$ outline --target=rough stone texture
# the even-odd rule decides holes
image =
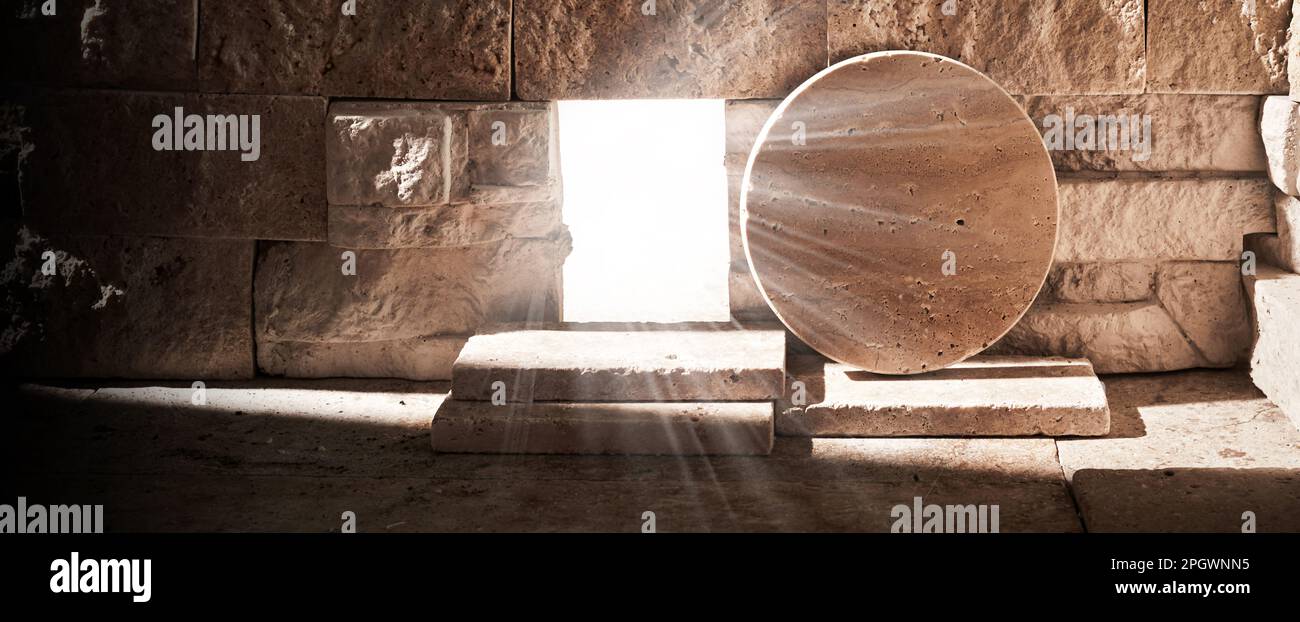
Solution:
[[[1158,272],[1155,297],[1147,301],[1109,304],[1095,303],[1066,303],[1047,300],[1036,304],[1008,334],[990,349],[987,353],[1077,357],[1088,358],[1099,373],[1119,373],[1165,371],[1199,367],[1228,367],[1241,360],[1249,338],[1240,287],[1236,284],[1238,264],[1225,262],[1174,262],[1161,265]]]
[[[1159,259],[1174,260],[1239,260],[1242,250],[1242,238],[1246,233],[1275,231],[1270,183],[1262,179],[1079,179],[1061,179],[1060,187],[1061,225],[1055,256],[1057,262],[1085,262]]]
[[[453,367],[453,393],[459,400],[492,400],[498,381],[505,383],[504,398],[510,402],[553,401],[576,402],[676,401],[707,402],[772,400],[784,394],[785,333],[777,330],[732,330],[726,325],[695,329],[605,330],[573,323],[553,330],[508,330],[472,336]]]
[[[1278,193],[1275,203],[1277,226],[1277,234],[1264,233],[1248,235],[1245,240],[1245,249],[1254,252],[1258,263],[1266,263],[1283,269],[1290,272],[1300,272],[1300,199]]]
[[[372,364],[399,377],[444,376],[439,363],[416,360],[421,353],[445,357],[451,347],[436,340],[424,342],[429,335],[468,335],[490,321],[557,321],[559,313],[560,269],[569,249],[568,238],[553,240],[513,241],[459,248],[356,251],[356,276],[342,275],[341,250],[324,244],[266,243],[259,253],[255,290],[258,349],[270,371],[304,369],[303,376],[327,375],[331,369],[360,370]],[[278,362],[307,351],[323,362]],[[349,354],[374,356],[377,360],[342,360]],[[310,347],[299,343],[330,344]],[[409,369],[403,361],[414,361]]]
[[[329,110],[330,136],[326,144],[327,172],[327,197],[331,205],[405,207],[441,205],[450,202],[451,165],[450,146],[451,123],[448,113],[436,107],[347,102],[333,104]]]
[[[515,72],[518,98],[528,100],[639,98],[747,98],[782,97],[808,77],[826,67],[826,22],[824,2],[816,0],[751,0],[739,3],[702,3],[683,0],[657,0],[655,15],[642,14],[643,2],[596,3],[583,0],[516,0],[514,7]]]
[[[784,102],[771,129],[804,124],[806,144],[783,131],[765,131],[749,162],[741,204],[746,250],[766,299],[794,334],[829,358],[877,373],[908,374],[943,368],[979,352],[1006,332],[1026,310],[1041,287],[1051,263],[1058,216],[1054,171],[1039,135],[1017,104],[989,79],[967,67],[929,54],[876,53],[845,64],[810,81]]]
[[[1049,150],[1058,171],[1206,171],[1232,173],[1264,171],[1268,167],[1258,123],[1260,97],[1245,96],[1149,94],[1121,96],[1034,96],[1022,98],[1024,108],[1046,139],[1059,141],[1055,149],[1049,141]],[[1072,134],[1073,140],[1066,144],[1064,134]],[[1149,120],[1149,137],[1144,128]]]
[[[45,377],[151,378],[202,380],[252,377],[253,373],[251,321],[253,242],[150,238],[42,236],[25,228],[7,231],[4,239],[14,244],[3,268],[4,299],[0,311],[8,320],[0,339],[0,360],[10,376]],[[45,275],[46,252],[54,253],[56,274]]]
[[[777,431],[781,435],[847,437],[900,436],[1101,436],[1109,431],[1109,415],[1104,388],[1087,361],[1077,359],[980,356],[929,374],[900,378],[867,373],[817,357],[791,357],[790,376],[806,385],[806,407],[782,402],[777,415]]]
[[[1300,366],[1300,308],[1300,275],[1284,272],[1269,265],[1258,265],[1256,275],[1244,277],[1251,301],[1253,322],[1256,334],[1251,359],[1251,375],[1256,386],[1290,417],[1293,424],[1300,428]]]
[[[437,336],[412,337],[377,341],[324,343],[305,341],[274,341],[261,343],[257,352],[258,369],[264,374],[294,378],[396,378],[419,381],[450,380],[452,365],[469,336],[445,335]]]
[[[198,0],[57,0],[55,17],[41,14],[42,0],[14,0],[0,10],[0,56],[12,60],[0,67],[0,80],[52,86],[90,86],[166,90],[187,90],[194,86],[196,74],[194,48],[196,37]]]
[[[1265,97],[1260,114],[1259,129],[1267,155],[1269,176],[1278,189],[1291,196],[1300,195],[1297,176],[1300,175],[1300,156],[1297,152],[1300,142],[1300,105],[1285,96]]]
[[[557,202],[490,205],[463,204],[409,208],[388,208],[329,206],[329,243],[335,247],[357,249],[436,248],[489,243],[514,238],[542,238],[552,235],[561,228],[561,210]]]
[[[1042,2],[1035,0],[958,0],[955,15],[944,15],[944,2],[913,0],[879,2],[872,0],[828,0],[828,39],[831,63],[865,53],[890,50],[918,50],[955,58],[984,72],[1010,92],[1024,94],[1085,93],[1138,93],[1144,91],[1146,60],[1143,0],[1069,0]]]
[[[1058,440],[1059,459],[1078,500],[1081,513],[1090,532],[1199,532],[1220,531],[1241,533],[1243,511],[1255,512],[1260,532],[1294,531],[1300,528],[1296,507],[1300,507],[1300,435],[1280,410],[1253,387],[1245,373],[1196,371],[1173,374],[1120,376],[1105,378],[1112,416],[1111,432],[1106,438]]]
[[[401,99],[487,100],[500,101],[510,99],[510,0],[432,0],[417,3],[359,2],[356,16],[343,16],[336,0],[255,0],[251,2],[202,2],[201,21],[203,31],[198,50],[199,75],[203,86],[208,91],[396,98]]]
[[[1288,92],[1287,62],[1288,28],[1293,0],[1147,0],[1148,91],[1155,92],[1197,93],[1237,93],[1284,94]]]
[[[766,300],[759,291],[749,270],[747,265],[738,265],[732,264],[728,274],[730,312],[733,318],[757,321],[768,320],[777,321]]]
[[[319,98],[136,93],[108,91],[42,93],[22,100],[21,132],[27,142],[21,164],[23,215],[40,230],[53,233],[143,235],[176,237],[307,240],[325,240],[324,144],[325,101]],[[255,161],[242,161],[240,151],[156,151],[153,146],[155,115],[174,115],[178,106],[188,115],[260,115],[260,157]]]
[[[1067,263],[1054,265],[1044,287],[1043,294],[1046,300],[1075,303],[1117,303],[1145,301],[1151,297],[1155,280],[1156,267],[1148,262],[1116,262],[1112,263]]]
[[[553,128],[557,125],[554,109],[517,106],[512,109],[475,109],[467,112],[469,145],[468,167],[471,183],[478,185],[517,186],[532,186],[548,184],[555,173],[552,169],[553,156],[552,143]]]
[[[771,402],[697,403],[614,403],[598,404],[546,403],[494,405],[489,402],[448,399],[441,404],[431,425],[433,451],[443,453],[575,454],[670,455],[766,455],[770,453],[773,445],[773,407]]]
[[[742,184],[747,161],[763,126],[779,104],[781,100],[731,100],[726,103],[724,121],[726,134],[724,163],[728,178],[730,259],[733,273],[738,265],[746,275],[749,271],[740,224],[740,201]],[[753,294],[758,294],[755,286]]]

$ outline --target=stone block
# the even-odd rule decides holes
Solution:
[[[432,0],[418,3],[358,1],[356,16],[343,16],[337,0],[256,0],[249,2],[202,2],[201,15],[203,33],[198,46],[199,76],[204,90],[223,92],[297,94],[406,99],[479,100],[510,100],[511,4],[508,0]]]
[[[352,342],[273,341],[260,343],[257,353],[259,371],[268,375],[295,378],[396,378],[419,381],[450,380],[453,363],[468,337],[455,335],[443,335],[400,338],[388,340]]]
[[[1295,321],[1300,314],[1300,275],[1289,273],[1267,265],[1259,265],[1256,275],[1244,277],[1251,302],[1253,323],[1256,333],[1251,358],[1251,377],[1257,387],[1288,416],[1293,424],[1300,428],[1300,373],[1296,372],[1300,364],[1300,322]]]
[[[1293,196],[1300,195],[1297,177],[1300,173],[1300,156],[1297,152],[1300,142],[1300,105],[1285,96],[1266,97],[1261,107],[1259,129],[1265,148],[1268,161],[1268,173],[1275,186],[1287,195]]]
[[[1210,178],[1172,179],[1107,179],[1067,178],[1060,180],[1061,227],[1055,254],[1056,262],[1087,262],[1159,259],[1164,260],[1239,260],[1242,250],[1242,239],[1244,234],[1275,231],[1272,194],[1267,180]]]
[[[805,383],[804,405],[781,402],[777,416],[777,432],[782,435],[829,437],[924,436],[1094,436],[1108,433],[1110,418],[1104,389],[1087,360],[1055,358],[977,356],[940,371],[905,377],[875,375],[815,356],[790,359],[791,380]]]
[[[678,455],[768,455],[773,446],[773,408],[771,402],[695,403],[543,403],[494,405],[490,402],[448,399],[441,404],[433,420],[431,431],[433,450],[443,453]]]
[[[515,238],[543,238],[553,235],[561,229],[561,206],[555,202],[541,203],[509,203],[494,205],[461,204],[408,208],[389,208],[329,206],[328,241],[334,247],[358,249],[440,248],[489,243]]]
[[[1285,94],[1289,91],[1286,60],[1292,0],[1201,0],[1193,3],[1182,0],[1147,0],[1147,60],[1148,90],[1152,92]]]
[[[1114,262],[1110,263],[1061,263],[1053,266],[1043,290],[1046,300],[1073,303],[1119,303],[1144,301],[1152,297],[1156,268],[1153,264],[1145,262]]]
[[[399,105],[383,103],[346,102],[333,104],[329,111],[329,136],[326,144],[327,180],[327,197],[330,205],[353,206],[406,207],[442,205],[450,202],[451,165],[450,148],[451,121],[448,113],[434,106]]]
[[[0,359],[10,376],[172,379],[196,381],[252,377],[253,373],[253,343],[251,331],[253,241],[189,240],[140,237],[41,236],[26,228],[8,230],[5,239],[15,244],[3,274],[4,300],[2,308],[9,323],[0,338]]]
[[[1155,296],[1165,310],[1182,331],[1190,343],[1212,367],[1229,367],[1243,359],[1249,345],[1249,320],[1242,293],[1240,265],[1236,263],[1190,262],[1171,262],[1160,265]]]
[[[753,0],[737,3],[702,3],[679,0],[657,0],[652,15],[646,2],[599,3],[582,0],[517,0],[514,4],[514,63],[518,98],[527,100],[650,98],[749,98],[782,97],[811,75],[826,67],[826,16],[824,3],[817,0]]]
[[[553,401],[578,402],[677,401],[758,401],[775,399],[784,393],[785,334],[778,330],[733,330],[725,325],[694,329],[634,330],[599,330],[575,324],[546,330],[508,330],[471,337],[453,368],[453,394],[459,400],[490,401],[504,382],[504,398],[510,402]]]
[[[1162,172],[1185,171],[1236,173],[1251,173],[1267,170],[1267,162],[1258,124],[1260,98],[1253,96],[1147,94],[1111,96],[1033,96],[1022,98],[1023,107],[1044,136],[1058,171],[1145,171]]]
[[[324,155],[325,101],[321,98],[145,93],[110,91],[69,91],[33,94],[14,102],[23,111],[17,117],[24,142],[21,168],[23,216],[39,230],[51,233],[244,239],[325,240]],[[201,150],[183,150],[185,139],[168,151],[162,139],[174,125],[178,108],[186,119],[203,120],[206,130]],[[219,141],[242,133],[251,147],[243,149],[233,140]],[[217,121],[243,120],[243,130],[226,131],[232,126]]]
[[[756,283],[748,270],[747,266],[733,264],[728,274],[729,296],[729,301],[731,316],[735,318],[756,321],[768,320],[777,321],[776,317],[759,291]]]
[[[323,243],[269,243],[260,248],[256,276],[256,332],[260,351],[274,342],[349,343],[401,340],[436,335],[470,335],[490,321],[546,322],[559,320],[560,270],[571,244],[566,236],[558,239],[518,240],[455,248],[345,251]],[[343,253],[355,252],[355,275],[343,274]]]
[[[879,2],[873,0],[828,0],[828,45],[832,64],[865,53],[890,50],[924,51],[953,58],[984,72],[1013,94],[1103,93],[1107,94],[1138,93],[1144,91],[1146,59],[1144,5],[1141,0],[1039,2],[1035,0],[961,0],[951,4],[926,0]]]
[[[54,5],[57,14],[48,17],[41,12],[46,0],[15,0],[0,11],[0,55],[11,60],[0,69],[0,81],[49,86],[107,87],[179,91],[193,88],[196,76],[194,51],[198,25],[198,0],[58,0]]]
[[[558,126],[554,108],[526,107],[515,105],[477,108],[467,112],[469,146],[468,165],[471,184],[494,186],[536,186],[548,184],[557,172],[551,169],[555,156],[552,151],[552,137]]]

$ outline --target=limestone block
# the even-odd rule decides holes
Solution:
[[[1300,194],[1297,177],[1300,172],[1300,155],[1296,152],[1300,143],[1300,132],[1297,127],[1300,123],[1300,105],[1283,96],[1264,98],[1260,116],[1259,130],[1263,140],[1268,160],[1268,173],[1275,186],[1287,195],[1295,196]]]
[[[1147,94],[1118,96],[1032,96],[1023,98],[1024,108],[1044,136],[1058,171],[1208,171],[1235,173],[1267,171],[1267,162],[1258,124],[1260,98],[1253,96]]]
[[[816,0],[753,0],[736,3],[701,3],[682,0],[657,0],[652,13],[644,2],[589,2],[585,0],[517,0],[514,4],[514,61],[518,98],[528,100],[640,98],[746,98],[783,97],[798,84],[826,66],[826,23],[824,3]]]
[[[329,137],[326,144],[327,180],[327,195],[330,205],[359,206],[405,207],[441,205],[450,202],[450,180],[452,176],[450,150],[451,121],[447,112],[431,106],[393,105],[382,103],[345,102],[333,104],[329,112]]]
[[[506,100],[510,98],[511,3],[507,0],[431,0],[420,3],[359,1],[355,17],[343,15],[338,0],[256,0],[241,2],[202,2],[201,15],[203,33],[198,46],[198,68],[203,87],[208,91],[454,100]]]
[[[504,382],[504,398],[511,402],[552,401],[583,402],[657,401],[770,401],[783,394],[785,353],[784,333],[778,330],[684,329],[644,330],[597,330],[575,324],[546,330],[508,330],[472,336],[453,367],[453,395],[460,400],[491,400]]]
[[[938,372],[901,378],[873,374],[815,357],[792,357],[790,376],[805,385],[804,405],[783,402],[777,412],[777,432],[782,435],[827,437],[928,436],[1096,436],[1108,433],[1110,420],[1105,389],[1085,359],[977,356]]]
[[[1258,263],[1266,263],[1290,272],[1300,272],[1300,199],[1277,192],[1275,196],[1275,211],[1277,222],[1277,234],[1254,234],[1246,237],[1245,249],[1254,252]]]
[[[1300,11],[1296,11],[1293,0],[1292,15],[1290,29],[1291,36],[1287,43],[1287,66],[1290,95],[1293,101],[1300,101]]]
[[[526,108],[515,106],[509,108],[499,106],[475,109],[468,112],[469,152],[468,166],[471,184],[498,186],[535,186],[547,184],[556,173],[552,170],[552,133],[558,126],[554,108]]]
[[[977,353],[1002,336],[1026,310],[1043,284],[1051,263],[1058,216],[1055,174],[1040,136],[1014,100],[986,77],[967,67],[930,54],[894,52],[873,54],[845,62],[807,82],[781,107],[780,115],[760,138],[746,173],[741,206],[747,256],[763,292],[777,315],[796,336],[829,358],[877,373],[908,374],[943,368]],[[794,140],[781,129],[802,122],[807,140]]]
[[[347,249],[439,248],[489,243],[514,238],[545,238],[561,230],[562,209],[557,202],[540,203],[507,203],[496,205],[461,204],[408,208],[388,208],[337,206],[329,206],[328,240],[332,246]]]
[[[1251,357],[1251,377],[1257,387],[1288,416],[1293,424],[1300,428],[1300,373],[1296,372],[1300,364],[1300,306],[1300,275],[1284,272],[1272,266],[1260,265],[1255,276],[1244,277],[1250,297],[1256,334]]]
[[[1147,0],[1148,90],[1152,92],[1285,94],[1289,91],[1286,59],[1292,0]]]
[[[1240,265],[1234,262],[1171,262],[1160,265],[1155,296],[1173,320],[1181,329],[1191,343],[1211,366],[1222,367],[1230,366],[1243,359],[1250,343],[1249,322],[1242,293]]]
[[[170,90],[188,90],[194,86],[196,74],[194,47],[197,36],[198,0],[58,0],[54,5],[57,14],[47,17],[41,10],[45,0],[15,0],[0,11],[0,55],[11,60],[0,67],[0,80],[50,86],[80,86]]]
[[[1118,303],[1143,301],[1149,299],[1153,292],[1156,268],[1153,264],[1144,262],[1115,262],[1111,263],[1064,263],[1054,265],[1048,277],[1044,290],[1047,299],[1061,302],[1078,303]]]
[[[271,342],[348,343],[382,341],[438,335],[468,335],[490,321],[555,321],[559,317],[560,269],[571,247],[568,238],[541,240],[509,240],[497,243],[456,248],[345,251],[325,244],[299,243],[268,243],[260,249],[256,275],[256,312],[259,349]],[[345,252],[355,252],[355,275],[343,274]]]
[[[1275,230],[1270,183],[1262,179],[1195,178],[1191,179],[1061,179],[1060,181],[1061,227],[1055,254],[1057,262],[1085,262],[1159,259],[1170,260],[1238,260],[1242,251],[1242,239],[1245,234]]]
[[[297,378],[397,378],[420,381],[447,380],[451,378],[451,367],[468,337],[455,335],[399,338],[388,340],[355,342],[272,341],[259,343],[257,354],[259,372],[270,375]]]
[[[747,266],[732,264],[728,275],[730,312],[732,317],[755,321],[768,320],[777,321],[776,317],[759,291]]]
[[[24,227],[5,236],[13,245],[3,271],[4,298],[1,310],[9,322],[0,337],[0,359],[10,376],[175,379],[192,381],[251,377],[253,373],[253,343],[250,335],[253,241],[190,240],[124,237],[41,236]],[[45,267],[54,267],[54,274],[46,274]]]
[[[448,399],[441,404],[431,426],[432,446],[437,453],[457,453],[675,455],[768,455],[773,446],[773,415],[771,402],[697,403],[543,403],[495,405],[489,402]]]
[[[927,0],[900,0],[889,3],[870,0],[828,0],[828,44],[832,63],[865,53],[890,50],[917,50],[955,58],[983,72],[1014,94],[1090,93],[1141,93],[1144,89],[1146,60],[1144,6],[1142,0],[1116,0],[1104,3],[1093,0],[1065,0],[1054,2],[1031,0],[960,0],[950,3]]]
[[[25,141],[21,172],[23,213],[40,231],[94,235],[141,235],[175,237],[302,240],[325,240],[324,143],[325,100],[319,98],[259,96],[137,93],[114,91],[70,91],[32,95],[16,103],[24,109],[21,132]],[[185,117],[198,114],[210,130],[216,121],[243,119],[243,134],[255,148],[243,149],[228,139],[225,150],[158,150],[159,133],[167,133],[157,116],[174,119],[179,108]],[[211,134],[228,137],[223,129]]]
[[[740,206],[741,186],[747,160],[763,126],[779,104],[781,100],[730,100],[725,105],[725,156],[724,163],[728,178],[730,260],[733,265],[739,264],[747,274],[748,268],[740,228]]]

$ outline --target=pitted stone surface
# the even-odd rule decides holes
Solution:
[[[941,369],[981,351],[1011,328],[1033,301],[1050,267],[1058,222],[1055,178],[1051,160],[1033,124],[1009,96],[985,76],[959,63],[929,54],[898,52],[866,55],[840,64],[806,82],[778,109],[758,140],[747,170],[742,207],[746,252],[766,298],[793,333],[829,358],[876,373],[907,374]]]

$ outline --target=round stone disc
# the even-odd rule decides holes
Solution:
[[[1058,225],[1057,185],[1051,159],[1033,123],[1006,92],[980,72],[951,59],[917,52],[883,52],[852,58],[823,71],[796,89],[776,110],[760,134],[748,161],[741,199],[743,239],[751,270],[771,309],[795,335],[827,357],[867,371],[886,374],[913,374],[941,369],[982,351],[1006,333],[1027,310],[1045,280],[1053,257]]]

